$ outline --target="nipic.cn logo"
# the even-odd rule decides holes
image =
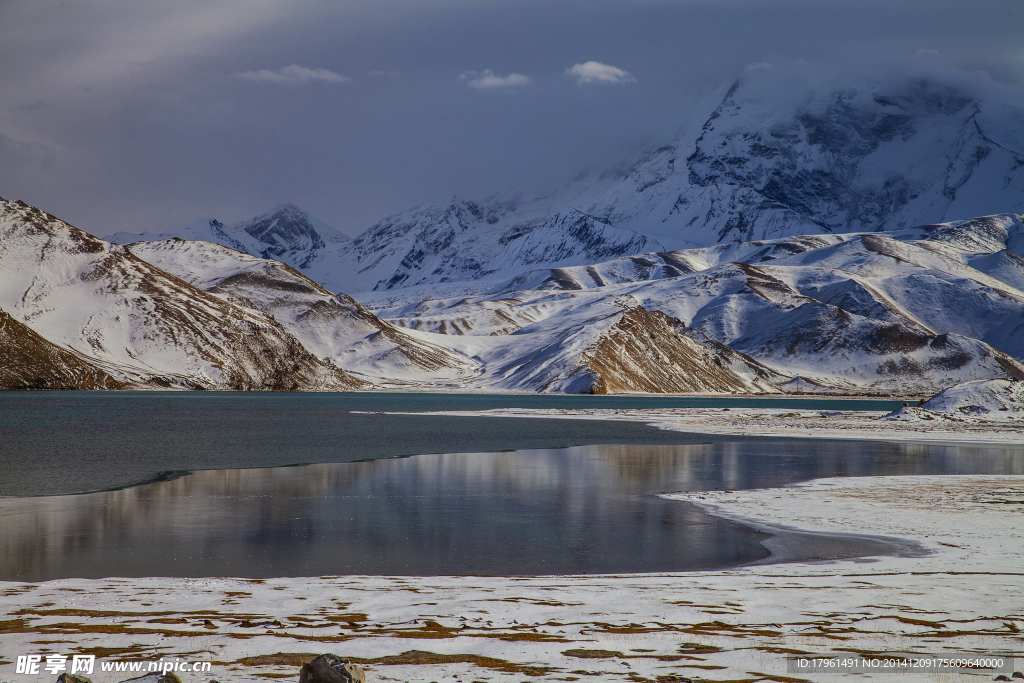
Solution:
[[[16,666],[16,674],[38,675],[43,671],[48,674],[57,675],[66,672],[74,674],[93,674],[95,665],[95,655],[73,655],[70,660],[66,654],[45,655],[45,664],[43,655],[22,655],[17,657]]]

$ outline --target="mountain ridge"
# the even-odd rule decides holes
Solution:
[[[276,208],[230,230],[208,219],[208,228],[187,227],[166,235],[217,242],[254,255],[283,260],[334,291],[361,292],[465,281],[497,282],[517,277],[546,261],[549,266],[581,266],[619,256],[809,234],[888,231],[1002,212],[1024,212],[1024,126],[1024,108],[984,99],[964,84],[908,75],[877,80],[816,73],[810,65],[793,64],[747,72],[727,88],[700,128],[642,153],[620,171],[582,175],[550,195],[529,200],[516,192],[475,201],[452,197],[391,214],[350,240],[328,240],[329,230],[300,210]],[[158,236],[121,234],[114,241],[126,242]],[[276,222],[286,230],[264,230],[253,226]]]
[[[126,248],[99,239],[23,202],[0,201],[0,309],[47,341],[99,369],[126,385],[247,390],[344,389],[370,386],[312,355],[273,318],[243,303],[218,298],[138,258]]]

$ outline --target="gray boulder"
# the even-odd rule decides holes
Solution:
[[[175,672],[167,672],[165,673],[155,672],[123,681],[121,683],[183,683],[180,678]],[[69,681],[66,683],[77,683],[74,681]]]
[[[362,668],[348,659],[331,654],[322,654],[303,666],[300,671],[299,683],[365,683],[365,674]]]

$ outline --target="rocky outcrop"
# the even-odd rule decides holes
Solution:
[[[57,678],[57,683],[92,683],[91,679],[85,676],[68,673],[63,673]]]
[[[768,382],[768,378],[780,376],[760,364],[710,340],[703,345],[690,338],[682,322],[663,313],[636,307],[624,312],[619,321],[582,355],[581,378],[585,381],[575,385],[582,393],[601,394],[634,392],[659,393],[777,393],[777,389]],[[738,361],[747,363],[747,377],[735,372],[729,365]]]
[[[299,678],[299,683],[364,683],[366,679],[363,668],[348,659],[331,654],[323,654],[301,667]]]

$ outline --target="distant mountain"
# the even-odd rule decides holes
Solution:
[[[456,198],[430,203],[389,216],[351,241],[290,204],[231,228],[209,219],[166,235],[114,235],[119,243],[173,237],[211,241],[249,254],[284,261],[333,291],[360,292],[466,281],[501,282],[542,266],[569,268],[652,251],[809,234],[885,231],[997,213],[1024,212],[1024,108],[980,98],[968,86],[915,76],[889,76],[883,80],[833,75],[820,65],[792,64],[748,72],[726,89],[698,131],[685,133],[613,172],[584,174],[553,195],[528,200],[516,194],[495,196],[479,202]]]
[[[264,213],[230,227],[213,218],[199,218],[171,233],[138,233],[120,232],[107,237],[110,241],[120,244],[126,244],[143,241],[159,241],[176,237],[184,240],[213,242],[241,252],[281,261],[298,268],[308,268],[325,249],[351,242],[351,238],[317,219],[293,204],[288,203],[278,205]]]
[[[690,190],[681,193],[664,221],[683,222],[689,239],[701,242],[756,239],[812,232],[878,231],[999,211],[1024,211],[1024,131],[1010,139],[996,140],[985,131],[984,121],[1001,113],[951,87],[935,83],[909,81],[884,89],[871,88],[822,90],[807,92],[807,100],[792,110],[776,109],[777,102],[750,92],[765,85],[737,82],[705,124],[686,162]]]
[[[538,264],[582,264],[662,247],[656,240],[613,226],[607,222],[573,209],[558,213],[539,223],[509,225],[500,218],[503,211],[511,211],[516,204],[496,202],[486,211],[473,203],[453,200],[448,204],[435,205],[390,217],[372,227],[339,252],[334,263],[328,255],[310,270],[329,282],[332,270],[341,262],[352,274],[353,291],[370,288],[381,289],[509,276]]]
[[[54,364],[63,375],[92,377],[93,384],[126,385],[161,387],[257,390],[343,390],[370,386],[309,352],[275,320],[246,302],[214,296],[138,258],[127,249],[96,238],[26,203],[0,199],[0,309],[44,341],[46,345],[17,325],[9,327],[19,353],[31,353],[40,359],[40,377],[52,376]],[[43,367],[44,354],[50,366]]]
[[[285,262],[299,269],[308,268],[328,245],[336,246],[351,242],[351,238],[323,223],[292,204],[282,204],[265,213],[239,225],[234,229],[243,231],[258,242],[259,256]],[[236,249],[233,245],[225,245]]]

